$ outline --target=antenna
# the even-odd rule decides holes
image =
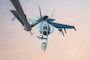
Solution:
[[[40,17],[42,17],[41,9],[39,5],[39,7]]]

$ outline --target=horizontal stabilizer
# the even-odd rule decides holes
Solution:
[[[26,16],[23,10],[19,1],[20,0],[10,0],[13,5],[21,18],[22,21],[25,25],[27,22]]]
[[[21,19],[18,13],[16,13],[18,12],[14,10],[10,10],[14,16],[18,19],[21,24],[24,25],[24,24]]]
[[[24,24],[24,30],[29,31],[31,31],[31,27],[29,23],[28,24],[26,16],[23,10],[19,1],[20,0],[10,0],[13,5],[15,8],[18,14],[19,15],[17,16],[17,15],[14,10],[13,12],[15,16],[16,14],[17,17],[21,23]],[[18,17],[19,16],[19,19]]]

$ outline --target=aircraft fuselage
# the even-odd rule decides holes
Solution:
[[[42,34],[41,45],[42,50],[45,51],[47,46],[48,38],[48,36],[50,32],[50,27],[48,23],[46,22],[47,16],[44,16],[44,20],[46,21],[42,21],[41,25],[40,26],[40,33]]]

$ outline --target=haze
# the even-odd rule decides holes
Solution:
[[[41,49],[41,41],[35,37],[41,34],[34,28],[33,27],[32,32],[36,33],[32,36],[31,36],[29,32],[24,31],[23,26],[15,19],[13,22],[12,19],[15,16],[13,16],[10,11],[11,9],[15,9],[9,0],[0,0],[0,60],[90,60],[90,0],[20,0],[20,2],[23,7],[24,11],[29,19],[33,15],[39,16],[39,12],[38,7],[41,6],[42,12],[43,15],[47,15],[50,16],[50,15],[55,8],[55,13],[53,17],[54,18],[55,18],[57,22],[65,24],[74,25],[76,27],[77,31],[71,30],[67,30],[67,35],[66,33],[64,38],[63,35],[59,33],[57,29],[51,34],[49,36],[48,41],[48,45],[46,50],[44,53]]]

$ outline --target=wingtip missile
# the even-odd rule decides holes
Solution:
[[[74,30],[77,31],[75,27],[74,26]]]

